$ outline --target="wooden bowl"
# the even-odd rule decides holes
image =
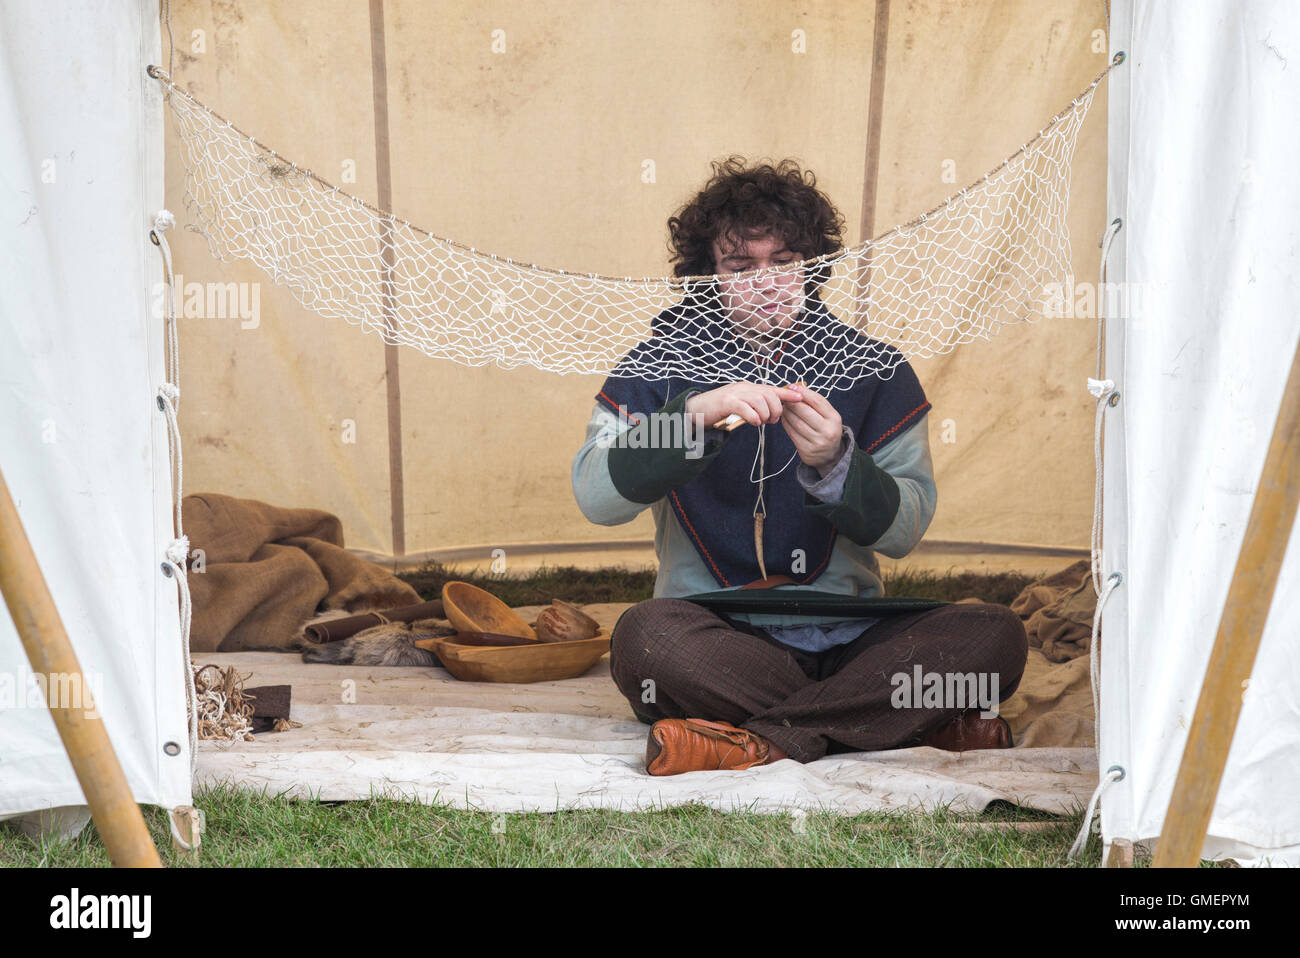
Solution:
[[[462,681],[505,682],[521,684],[545,681],[555,681],[579,676],[589,670],[609,649],[609,636],[603,631],[593,638],[568,642],[551,642],[513,646],[481,646],[460,644],[449,638],[429,639],[431,649],[451,674]]]
[[[523,618],[516,614],[503,602],[484,590],[463,582],[455,581],[444,584],[442,595],[446,616],[452,627],[459,632],[494,633],[536,639],[536,633]]]
[[[460,645],[484,647],[517,646],[539,644],[544,640],[503,634],[472,632],[457,632],[451,635],[443,635],[415,641],[413,645],[431,651],[435,651],[435,643],[445,640]]]

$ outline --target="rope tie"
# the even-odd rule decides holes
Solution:
[[[181,503],[181,495],[183,476],[183,462],[177,414],[178,415],[179,388],[173,383],[160,384],[157,394],[160,408],[166,417],[169,437],[169,455],[172,468],[175,530],[178,537],[183,537],[183,521]]]
[[[1108,395],[1115,390],[1115,384],[1112,380],[1106,379],[1094,379],[1090,377],[1087,381],[1087,387],[1090,394],[1099,399]]]
[[[1099,720],[1099,682],[1100,678],[1099,665],[1099,636],[1103,610],[1108,599],[1115,589],[1121,584],[1123,577],[1120,572],[1113,572],[1107,579],[1098,599],[1095,609],[1089,646],[1090,666],[1090,678],[1094,709],[1094,746],[1100,755]]]
[[[169,210],[163,209],[155,214],[150,235],[151,241],[158,246],[162,256],[166,281],[164,301],[164,317],[166,336],[166,377],[169,383],[179,384],[179,354],[175,307],[175,284],[172,257],[169,245],[164,234],[175,227],[175,217]]]
[[[1105,283],[1107,261],[1113,240],[1122,226],[1122,219],[1117,217],[1108,226],[1102,238],[1097,291],[1098,321],[1096,377],[1087,379],[1087,390],[1097,401],[1094,431],[1094,513],[1090,541],[1090,569],[1094,590],[1098,596],[1093,619],[1089,648],[1090,666],[1090,682],[1094,711],[1094,746],[1096,754],[1100,757],[1100,670],[1099,633],[1104,608],[1110,596],[1123,580],[1121,572],[1114,571],[1102,583],[1104,496],[1103,484],[1104,474],[1103,435],[1105,411],[1112,406],[1119,393],[1116,382],[1104,377]],[[1122,768],[1115,766],[1107,771],[1091,797],[1080,832],[1070,850],[1068,860],[1075,860],[1086,844],[1102,794],[1109,785],[1122,779],[1125,773]]]
[[[197,695],[194,682],[192,664],[189,653],[189,638],[192,619],[192,606],[190,590],[188,586],[187,561],[189,550],[189,543],[187,537],[182,536],[171,541],[165,551],[165,564],[178,584],[180,603],[181,633],[185,648],[184,663],[186,679],[187,720],[190,751],[191,777],[196,769],[198,736],[197,707]]]
[[[185,566],[187,562],[189,554],[189,542],[188,538],[182,535],[169,543],[165,550],[165,557],[176,566]]]
[[[1067,861],[1075,861],[1081,853],[1091,832],[1091,828],[1101,795],[1112,784],[1121,780],[1126,776],[1124,770],[1118,766],[1112,766],[1107,772],[1092,795],[1087,807],[1082,827],[1067,855]]]
[[[164,233],[175,228],[176,220],[169,210],[161,209],[153,217],[150,239],[160,249],[166,280],[164,303],[166,381],[158,387],[156,395],[158,407],[166,417],[173,498],[173,516],[175,536],[165,548],[163,566],[177,582],[180,606],[180,637],[182,642],[187,712],[187,728],[190,750],[191,780],[196,767],[198,734],[197,698],[190,655],[190,635],[192,619],[192,604],[187,575],[190,544],[183,531],[182,497],[183,493],[183,462],[178,420],[179,396],[179,349],[175,313],[175,284],[171,252]]]

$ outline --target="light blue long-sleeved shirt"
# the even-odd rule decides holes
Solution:
[[[884,594],[876,551],[892,558],[902,558],[916,546],[931,522],[938,499],[928,441],[928,416],[922,416],[913,424],[870,456],[875,465],[889,474],[898,485],[900,501],[892,522],[878,540],[868,546],[857,545],[844,535],[837,536],[826,569],[810,584],[781,587],[866,597]],[[653,594],[657,597],[680,597],[717,590],[719,586],[684,531],[665,497],[648,505],[623,498],[611,480],[608,462],[610,448],[626,427],[613,412],[597,402],[587,426],[586,439],[572,461],[572,486],[580,509],[591,522],[611,526],[628,522],[650,507],[655,525],[655,550],[659,565]],[[758,613],[734,616],[766,630],[784,644],[810,651],[820,651],[853,640],[875,620],[842,621],[828,616],[817,617]],[[810,495],[824,503],[839,503],[843,494],[845,480],[856,446],[852,430],[845,426],[842,454],[825,477],[800,461],[796,467],[799,482]]]

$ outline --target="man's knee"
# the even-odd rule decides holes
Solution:
[[[610,657],[611,673],[624,694],[630,694],[647,678],[654,678],[647,673],[660,658],[663,646],[680,641],[684,617],[698,613],[699,607],[679,599],[667,598],[655,598],[638,603],[627,610],[620,616],[611,635]]]
[[[1028,638],[1022,619],[1008,607],[998,604],[986,603],[979,606],[986,623],[987,632],[986,647],[987,669],[1000,674],[1003,698],[1009,696],[1018,685],[1026,665],[1028,650]]]
[[[611,657],[620,653],[625,654],[640,648],[650,651],[654,645],[677,635],[688,620],[697,617],[701,611],[700,607],[684,600],[672,598],[653,598],[635,604],[620,616],[611,635]]]
[[[1010,696],[1018,685],[1027,663],[1028,639],[1022,620],[1006,606],[993,603],[958,603],[946,608],[951,632],[961,635],[963,655],[967,658],[965,667],[972,671],[997,675],[1001,699]]]

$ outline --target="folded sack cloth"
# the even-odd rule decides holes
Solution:
[[[1053,662],[1065,662],[1088,653],[1093,619],[1096,607],[1096,595],[1092,585],[1090,560],[1083,559],[1054,574],[1027,586],[1011,604],[1010,609],[1020,616],[1024,622],[1030,646],[1040,648],[1045,658]]]
[[[202,557],[192,557],[188,580],[193,602],[190,648],[195,652],[226,652],[260,650],[294,651],[302,624],[322,609],[361,612],[418,604],[421,600],[415,590],[381,567],[350,554],[345,550],[340,519],[322,510],[277,507],[261,502],[216,494],[187,495],[182,502],[184,527],[192,549]]]
[[[250,721],[253,734],[275,731],[279,722],[287,724],[290,720],[291,686],[287,685],[249,687],[243,690],[243,698],[252,704],[253,710]]]
[[[305,638],[310,642],[320,644],[346,639],[360,632],[378,625],[391,622],[408,623],[424,619],[445,619],[445,611],[441,599],[343,618],[336,618],[309,624],[303,630]]]

